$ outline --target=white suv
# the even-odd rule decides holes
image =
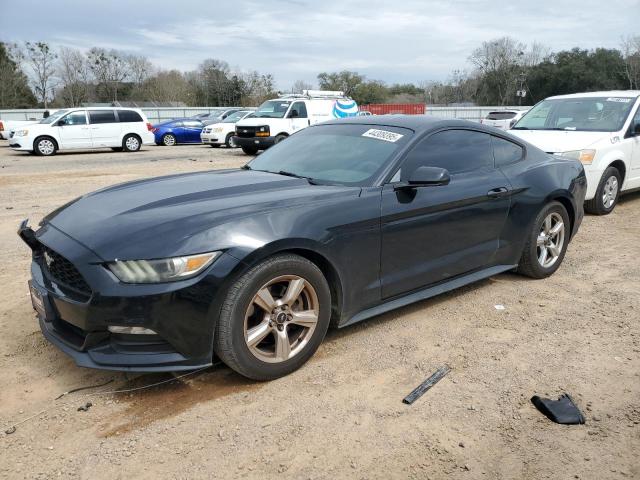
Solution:
[[[143,144],[154,144],[154,136],[151,131],[152,127],[141,110],[128,108],[94,107],[96,108],[76,108],[59,110],[50,116],[37,123],[18,128],[9,140],[10,147],[16,150],[27,151],[46,156],[55,154],[57,150],[80,149],[92,149],[109,147],[117,151],[125,150],[131,152],[139,150]]]
[[[550,153],[579,160],[583,164],[588,182],[584,206],[588,212],[601,215],[609,214],[614,208],[621,193],[640,189],[640,91],[628,90],[584,93],[550,97],[537,104],[518,121],[509,132]]]

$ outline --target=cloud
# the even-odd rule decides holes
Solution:
[[[639,0],[614,0],[604,3],[598,0],[539,0],[533,4],[528,0],[501,2],[490,0],[427,1],[423,0],[326,0],[320,3],[303,0],[289,0],[214,2],[183,0],[173,9],[162,8],[153,0],[94,2],[21,0],[21,8],[12,10],[11,18],[5,15],[0,20],[0,39],[7,41],[42,40],[84,49],[94,46],[118,49],[146,55],[162,68],[193,69],[206,58],[218,58],[241,70],[256,70],[274,75],[280,88],[285,88],[298,79],[315,82],[317,73],[344,69],[357,70],[369,77],[389,82],[445,79],[453,69],[470,68],[467,59],[472,50],[483,41],[507,35],[526,43],[539,42],[554,50],[572,48],[617,47],[623,35],[637,34]]]

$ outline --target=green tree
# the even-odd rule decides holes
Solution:
[[[37,101],[33,93],[29,87],[27,76],[22,72],[18,63],[11,58],[5,43],[0,42],[0,108],[32,108],[37,105]]]

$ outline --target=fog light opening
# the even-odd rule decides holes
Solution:
[[[131,334],[154,335],[158,335],[154,330],[142,327],[136,326],[131,327],[119,326],[109,326],[108,329],[109,332],[119,334]]]

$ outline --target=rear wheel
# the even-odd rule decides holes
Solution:
[[[254,155],[258,152],[258,148],[254,147],[247,147],[243,146],[242,149],[243,152],[248,155]]]
[[[618,169],[614,167],[608,167],[605,171],[598,185],[594,198],[585,202],[585,210],[590,213],[598,215],[606,215],[612,212],[618,201],[622,179]]]
[[[166,146],[174,146],[177,144],[176,137],[172,134],[165,134],[162,138],[162,144]]]
[[[551,275],[558,269],[564,258],[570,237],[570,221],[566,209],[561,203],[554,201],[545,206],[536,218],[528,237],[517,269],[519,273],[536,279],[545,278]]]
[[[128,134],[130,135],[125,136],[123,140],[123,147],[125,151],[130,152],[135,152],[140,150],[141,146],[141,141],[138,136],[133,134]]]
[[[285,254],[270,258],[248,271],[231,286],[221,310],[216,328],[215,341],[215,353],[230,367],[246,377],[257,380],[270,380],[289,374],[303,365],[314,353],[324,338],[329,324],[331,309],[331,298],[328,284],[319,268],[305,258],[290,254]]]
[[[34,145],[34,151],[37,155],[44,156],[50,156],[55,154],[57,150],[57,146],[55,141],[49,137],[40,137],[35,140]]]

